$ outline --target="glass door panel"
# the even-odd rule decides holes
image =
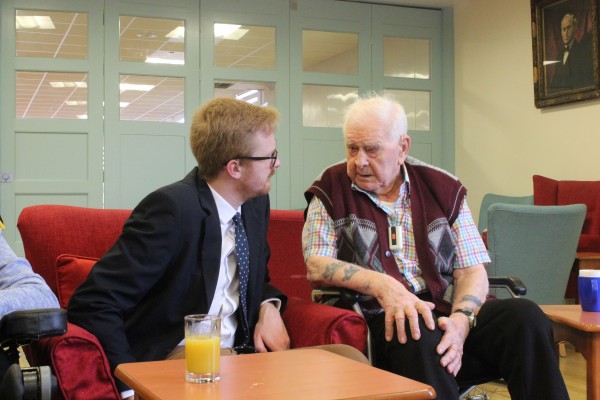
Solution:
[[[358,75],[358,33],[329,32],[312,30],[302,30],[303,56],[303,71],[349,74]]]
[[[220,80],[215,82],[215,97],[226,97],[238,99],[252,104],[264,106],[275,105],[275,100],[276,92],[274,83],[260,82],[252,82],[236,81]]]
[[[214,38],[215,66],[225,68],[268,69],[273,70],[276,65],[276,43],[275,39],[276,33],[275,28],[271,27],[220,23],[214,23]]]
[[[384,76],[420,79],[429,79],[430,75],[430,41],[426,39],[416,39],[387,36],[383,38],[384,64]]]
[[[302,109],[303,119],[303,126],[308,127],[318,127],[341,128],[343,123],[344,109],[354,102],[358,97],[358,89],[350,87],[320,86],[318,85],[303,85],[303,105]]]
[[[15,14],[15,39],[16,56],[23,57],[80,59],[88,59],[88,13],[61,12],[42,10],[30,10],[16,9]]]
[[[132,16],[120,16],[119,21],[119,26],[120,60],[125,61],[140,62],[162,64],[185,64],[185,24],[183,20],[158,18],[148,18]]]
[[[41,118],[88,119],[88,73],[47,72],[25,71],[16,71],[16,96],[15,100],[16,112],[16,118]]]
[[[453,124],[442,123],[445,119],[445,105],[442,101],[445,89],[442,66],[449,65],[442,50],[444,38],[443,32],[444,28],[443,12],[439,10],[411,9],[388,6],[373,7],[373,53],[372,57],[374,89],[392,96],[402,104],[406,112],[408,120],[408,132],[412,140],[409,155],[425,162],[453,171],[452,147],[443,145],[453,141]]]
[[[384,93],[389,95],[397,100],[404,108],[407,118],[408,131],[430,131],[431,125],[430,117],[431,111],[430,96],[430,92],[426,91],[396,90],[392,89],[384,90]]]
[[[120,95],[119,107],[120,109],[120,120],[139,121],[149,121],[172,122],[182,123],[185,122],[184,110],[184,79],[182,78],[159,76],[121,75],[119,87]]]

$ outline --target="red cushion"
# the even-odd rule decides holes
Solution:
[[[78,256],[63,254],[58,257],[56,261],[56,270],[57,292],[60,305],[62,308],[66,309],[70,299],[76,289],[84,282],[92,268],[98,259],[89,257]]]
[[[283,315],[283,319],[289,334],[292,348],[306,347],[333,344],[346,344],[354,347],[366,354],[367,332],[367,324],[363,317],[353,311],[316,303],[291,296],[288,300],[287,308]]]

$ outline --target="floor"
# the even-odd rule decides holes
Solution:
[[[575,352],[573,347],[569,344],[565,344],[566,350],[566,357],[560,357],[560,368],[568,390],[569,394],[571,400],[586,400],[586,364],[585,360],[581,354]],[[500,400],[511,399],[505,386],[498,384],[486,384],[478,387],[472,393],[472,400],[484,400],[486,397],[477,397],[483,390],[487,395],[489,400]]]

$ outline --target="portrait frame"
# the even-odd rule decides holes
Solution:
[[[531,0],[534,94],[535,107],[540,108],[591,99],[600,97],[599,46],[598,12],[600,0]]]

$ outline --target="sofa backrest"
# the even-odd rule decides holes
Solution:
[[[25,256],[31,264],[34,271],[40,274],[46,281],[52,290],[58,295],[56,268],[58,255],[67,254],[96,258],[100,258],[114,243],[120,234],[125,221],[129,216],[132,210],[112,209],[100,209],[60,205],[37,205],[24,208],[19,216],[17,225],[23,242]]]
[[[304,223],[303,211],[291,210],[271,210],[270,220],[268,234],[268,241],[271,252],[269,267],[270,276],[273,284],[289,297],[298,297],[310,301],[312,289],[306,278],[306,269],[302,252],[302,231]]]
[[[577,250],[583,252],[600,252],[600,181],[588,181],[556,180],[538,175],[533,175],[534,201],[534,205],[558,205],[585,204],[587,208],[586,217],[583,226]]]
[[[65,280],[67,269],[84,268],[89,269],[94,260],[100,258],[116,241],[131,210],[111,209],[100,209],[59,205],[38,205],[24,208],[19,217],[18,226],[23,242],[26,257],[30,262],[34,271],[40,274],[59,298],[63,306],[67,304],[70,296],[77,285],[82,276],[74,278],[72,274],[68,274],[69,280]],[[271,254],[269,265],[272,283],[289,296],[299,297],[310,300],[311,287],[307,281],[301,247],[301,235],[303,223],[303,211],[272,210],[268,235]],[[58,275],[57,264],[65,274]]]

